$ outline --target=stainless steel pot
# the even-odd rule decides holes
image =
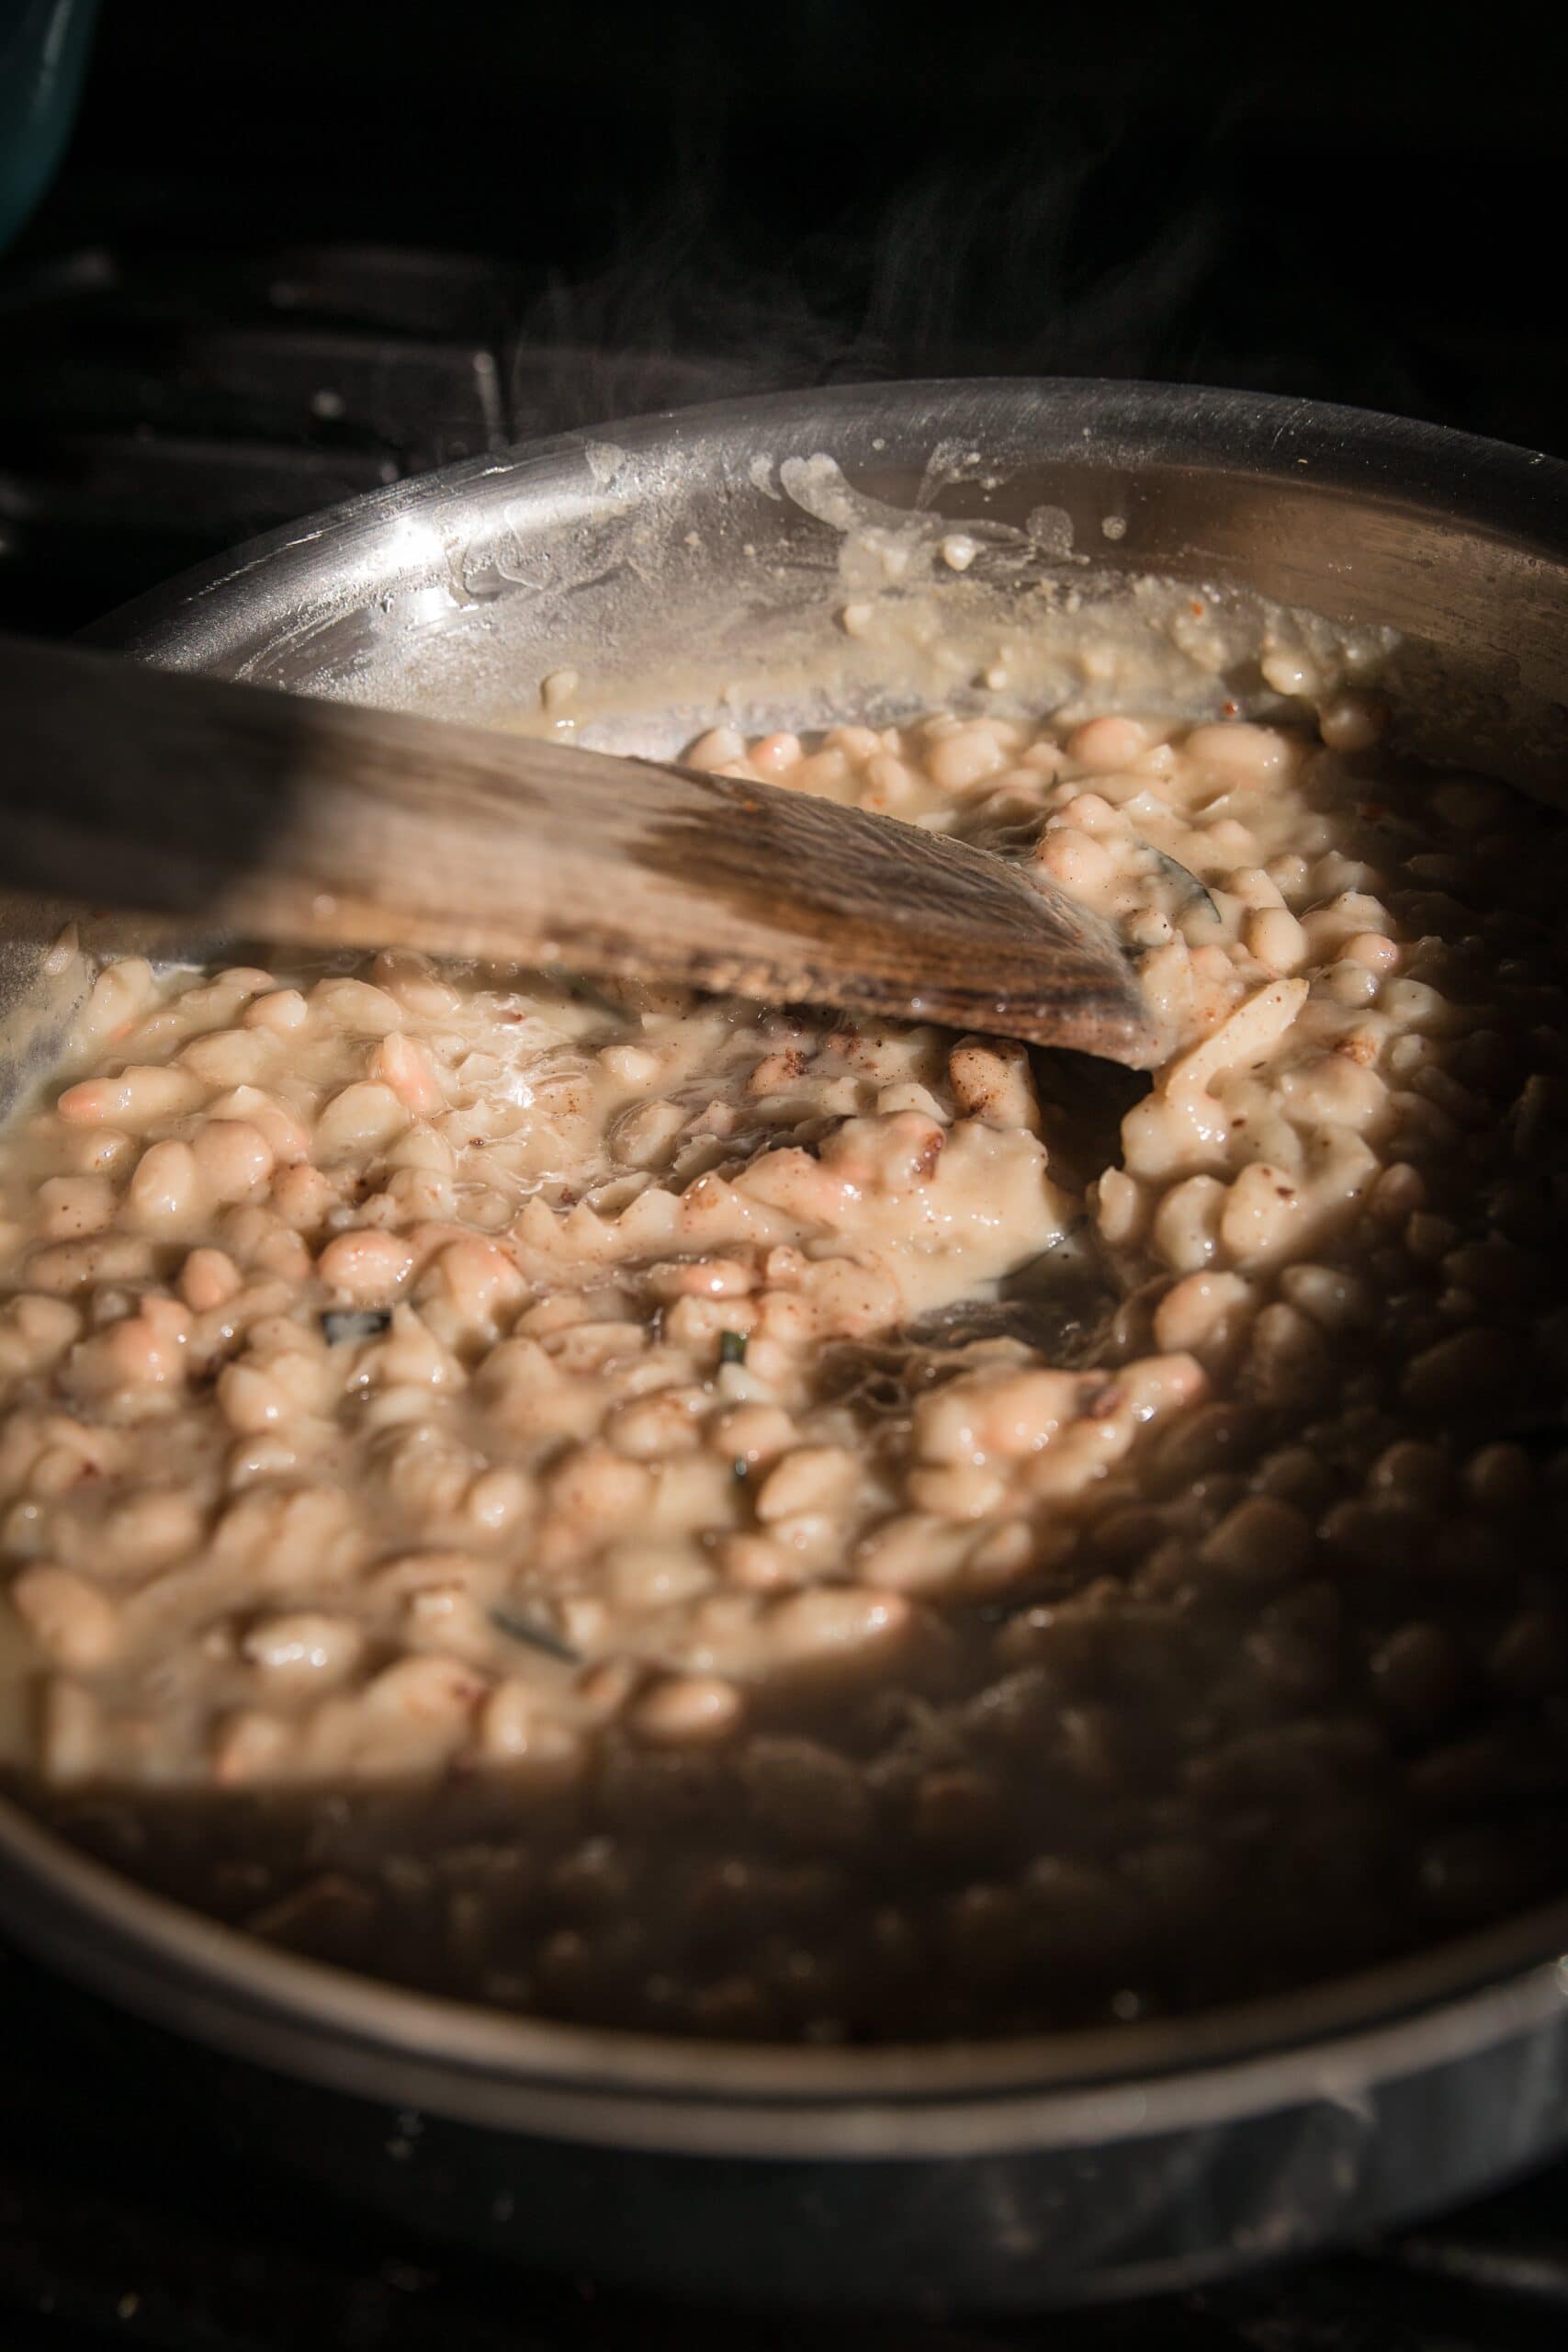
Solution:
[[[1398,697],[1423,701],[1426,743],[1478,742],[1490,764],[1541,790],[1568,775],[1568,469],[1528,454],[1379,417],[1248,396],[1133,386],[1014,382],[860,388],[751,401],[570,436],[377,494],[268,537],[119,614],[98,633],[150,660],[371,701],[504,718],[536,708],[546,674],[574,670],[601,740],[667,749],[727,706],[759,723],[909,705],[931,686],[930,618],[964,656],[946,685],[982,705],[1083,692],[1079,651],[1109,617],[1145,633],[1168,684],[1199,707],[1270,700],[1256,664],[1271,603],[1318,614]],[[1007,2306],[1145,2291],[1323,2244],[1463,2196],[1568,2143],[1568,1903],[1411,1962],[1280,2001],[1193,2019],[974,2048],[840,2052],[693,2045],[509,2019],[370,1984],[262,1948],[127,1885],[10,1808],[0,1808],[0,1905],[14,1936],[168,2032],[160,2061],[244,2107],[257,2141],[414,2217],[523,2256],[665,2287],[741,2297]],[[13,1008],[34,989],[35,1018],[11,1029],[13,1072],[48,1052],[51,1008],[36,988],[51,919],[17,908],[0,977]],[[1014,663],[1021,617],[1057,649],[1034,667]],[[1133,591],[1150,573],[1183,587]],[[1197,639],[1175,619],[1204,608]]]

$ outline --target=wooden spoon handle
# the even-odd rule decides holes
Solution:
[[[891,820],[769,786],[482,729],[164,672],[73,647],[0,639],[0,861],[13,884],[189,920],[194,926],[306,944],[420,949],[725,989],[767,1001],[816,1002],[996,1031],[1148,1067],[1158,1045],[1132,967],[1108,925],[991,854]]]

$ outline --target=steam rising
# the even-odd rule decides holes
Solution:
[[[512,354],[513,394],[518,424],[580,424],[643,410],[778,388],[898,376],[1029,373],[1149,375],[1187,372],[1179,363],[1199,295],[1224,260],[1221,210],[1211,193],[1166,207],[1121,234],[1106,155],[1056,130],[986,159],[943,160],[834,228],[782,245],[738,209],[720,168],[689,164],[655,221],[629,221],[603,270],[556,282],[525,319]],[[781,167],[765,146],[754,150],[759,170]]]

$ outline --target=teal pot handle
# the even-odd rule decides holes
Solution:
[[[17,233],[47,186],[62,153],[75,109],[99,0],[0,0],[0,249]]]

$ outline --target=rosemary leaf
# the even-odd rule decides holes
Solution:
[[[581,1655],[550,1625],[513,1604],[502,1603],[491,1607],[488,1613],[491,1623],[507,1637],[532,1647],[559,1662],[576,1665],[581,1663]]]
[[[1203,905],[1211,917],[1219,921],[1219,910],[1212,895],[1201,879],[1173,857],[1151,844],[1144,843],[1162,870],[1173,879],[1185,884],[1193,899]]]
[[[389,1328],[391,1318],[390,1310],[327,1310],[320,1316],[322,1332],[329,1344],[361,1342],[378,1336]]]

